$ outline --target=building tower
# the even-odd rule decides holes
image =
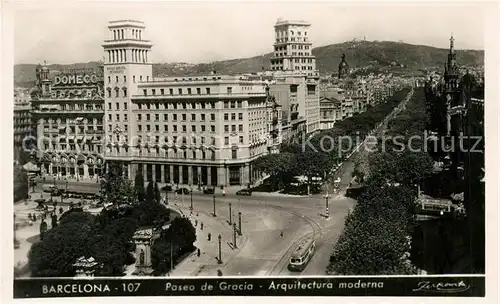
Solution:
[[[123,165],[123,171],[130,179],[128,161],[132,154],[133,149],[129,149],[129,140],[134,138],[136,127],[136,121],[132,111],[131,96],[137,94],[137,83],[152,81],[152,67],[150,55],[152,45],[149,41],[144,39],[145,35],[145,27],[143,22],[130,20],[109,21],[109,39],[105,40],[103,45],[105,56],[104,70],[105,94],[105,126],[106,138],[105,157],[107,163],[117,162]]]
[[[452,34],[450,41],[450,47],[447,62],[445,65],[444,77],[445,85],[445,89],[446,93],[454,93],[458,91],[459,78],[460,76],[459,69],[456,60],[456,54],[454,48],[454,39]]]
[[[345,54],[342,54],[341,58],[341,62],[339,63],[338,72],[338,77],[339,79],[343,79],[347,77],[349,69],[349,66],[345,59]]]
[[[303,21],[286,21],[279,19],[278,20],[274,27],[275,31],[274,56],[270,58],[272,70],[280,70],[299,71],[309,76],[315,76],[316,72],[316,67],[315,56],[312,55],[312,44],[309,39],[308,35],[308,31],[310,27],[310,23]]]

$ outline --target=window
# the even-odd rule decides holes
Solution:
[[[182,107],[183,109],[187,109],[187,104],[186,103],[182,103]]]
[[[147,96],[147,90],[145,89],[143,89],[143,95],[146,96]]]
[[[112,104],[110,103],[108,103],[108,110],[111,110],[112,108]]]
[[[243,126],[241,123],[239,126],[239,132],[243,132]]]
[[[191,88],[189,88],[187,89],[188,95],[191,95]]]
[[[133,81],[135,84],[136,80],[135,75],[133,75]]]
[[[231,113],[231,120],[236,120],[236,113]]]
[[[240,108],[242,108],[242,102],[240,101],[237,102],[237,107]]]
[[[177,132],[177,125],[173,125],[173,132]]]
[[[150,130],[150,125],[148,125],[150,124],[146,125],[146,131],[149,132]]]
[[[152,95],[156,95],[156,90],[154,89],[152,89]]]
[[[164,114],[164,121],[168,121],[168,114]]]
[[[232,94],[232,87],[227,87],[227,94]]]
[[[141,121],[142,117],[142,114],[137,114],[137,120],[140,121]]]
[[[120,115],[118,114],[116,114],[116,120],[119,121],[120,119]]]
[[[155,121],[158,121],[159,119],[159,114],[155,114]]]
[[[111,98],[111,89],[109,89],[107,90],[108,94],[108,97]]]
[[[110,123],[108,126],[108,131],[111,132],[112,130],[112,126]]]
[[[142,104],[138,104],[138,109],[141,110],[142,108]]]
[[[201,114],[201,121],[205,121],[205,114]]]
[[[173,114],[173,121],[177,121],[177,114]]]
[[[128,124],[124,124],[124,131],[126,131],[127,133],[128,129]]]
[[[215,121],[215,115],[213,112],[211,115],[211,121]]]
[[[224,132],[227,133],[229,132],[229,125],[224,125]]]
[[[140,77],[140,82],[142,82],[142,78],[143,79],[141,74]]]
[[[201,94],[201,88],[196,88],[197,92],[197,94]]]
[[[186,114],[182,114],[182,121],[186,121],[187,117],[187,115]]]
[[[178,90],[178,94],[181,95],[182,95],[182,88],[179,88]]]
[[[120,108],[118,101],[116,104],[116,110],[119,110]]]
[[[215,133],[215,125],[211,125],[211,132],[214,133]]]
[[[225,145],[229,145],[229,137],[224,137],[224,143]]]
[[[244,139],[243,136],[239,136],[239,143],[242,144],[244,143]]]
[[[128,114],[124,114],[124,121],[128,121]]]
[[[229,108],[229,103],[230,102],[226,101],[224,103],[224,108]]]
[[[238,113],[238,120],[243,120],[243,113]]]
[[[234,149],[232,151],[232,159],[237,159],[237,151],[238,150]]]
[[[196,114],[191,114],[191,119],[192,121],[196,121]]]
[[[160,89],[160,94],[163,95],[164,95],[165,92],[164,89]]]
[[[126,81],[126,76],[123,76],[124,80],[125,83]]]
[[[196,126],[194,125],[192,125],[192,132],[196,132]]]
[[[233,100],[231,103],[231,108],[235,108],[236,106],[236,104]]]
[[[164,125],[164,132],[168,132],[168,125]]]
[[[111,78],[112,77],[108,76],[108,83],[111,83]]]
[[[150,121],[150,114],[146,114],[146,120],[149,121]]]
[[[171,87],[169,90],[169,94],[172,95],[173,95],[173,90]]]
[[[224,121],[228,121],[229,119],[229,114],[228,113],[224,113]]]
[[[111,121],[112,121],[112,115],[110,114],[108,114],[108,120]]]
[[[127,103],[126,102],[122,105],[124,105],[124,110],[127,110]]]
[[[182,125],[182,132],[185,132],[183,133],[187,132],[187,128],[186,125]]]
[[[236,125],[231,125],[231,132],[234,132],[232,133],[236,132]]]
[[[115,77],[116,82],[120,81],[118,80],[118,76],[115,76]]]
[[[210,95],[210,88],[206,88],[206,94],[209,95]]]
[[[206,131],[206,127],[207,126],[203,125],[201,127],[202,132],[205,132]]]
[[[159,125],[155,125],[155,131],[158,132],[159,132]]]

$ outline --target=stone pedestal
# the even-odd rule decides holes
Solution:
[[[132,275],[145,276],[152,275],[153,271],[151,260],[151,248],[153,236],[153,229],[145,229],[143,230],[139,230],[134,234],[133,239],[135,243],[136,247],[135,254],[136,261],[135,266],[135,270]]]

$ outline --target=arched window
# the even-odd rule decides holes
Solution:
[[[122,90],[123,90],[123,97],[127,97],[127,88],[124,87]]]
[[[116,87],[115,90],[115,97],[119,97],[119,88]]]

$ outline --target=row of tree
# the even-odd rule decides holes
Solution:
[[[413,228],[416,209],[417,185],[432,172],[432,158],[424,151],[422,142],[421,151],[413,152],[408,149],[400,150],[393,149],[389,146],[385,151],[376,152],[368,156],[368,169],[369,173],[363,184],[364,188],[352,213],[347,217],[344,229],[335,246],[326,272],[330,274],[353,275],[375,275],[408,274],[414,273],[414,269],[408,261],[410,246],[409,237]],[[423,135],[425,123],[425,99],[422,90],[417,90],[408,104],[407,108],[389,124],[388,135],[404,135],[405,141],[414,135]]]
[[[294,176],[306,176],[310,187],[314,177],[329,178],[333,166],[341,162],[366,136],[381,121],[406,97],[410,89],[406,88],[395,93],[387,102],[368,107],[366,111],[343,120],[336,123],[334,128],[327,130],[283,144],[279,153],[266,155],[257,159],[254,166],[262,172],[270,175],[271,191],[282,189],[293,181]]]

